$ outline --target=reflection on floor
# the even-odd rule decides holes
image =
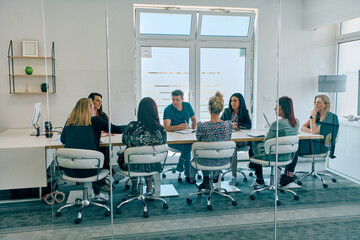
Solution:
[[[83,220],[78,226],[72,222],[76,217],[76,209],[70,208],[64,210],[62,216],[57,218],[54,213],[62,204],[47,205],[43,201],[5,204],[0,204],[0,239],[111,239],[112,234],[117,239],[247,239],[274,239],[274,195],[270,192],[257,193],[254,201],[249,198],[250,186],[254,178],[250,177],[248,183],[242,182],[242,177],[238,175],[239,181],[237,186],[242,191],[238,193],[230,193],[239,202],[236,207],[232,206],[230,201],[220,196],[214,196],[212,200],[213,210],[209,211],[206,207],[206,196],[194,197],[191,204],[186,203],[186,195],[196,190],[196,186],[184,182],[179,184],[176,174],[169,173],[163,183],[173,183],[179,193],[179,197],[165,197],[169,204],[169,209],[164,209],[159,201],[148,202],[149,218],[143,218],[143,209],[139,202],[130,203],[122,208],[122,213],[113,215],[113,227],[111,227],[111,219],[103,216],[103,210],[90,207],[84,210]],[[276,215],[277,223],[277,239],[359,239],[360,233],[360,186],[341,177],[337,177],[338,183],[332,183],[330,179],[326,179],[330,186],[325,190],[319,180],[309,177],[304,179],[302,188],[294,190],[300,195],[300,200],[296,202],[290,194],[279,193],[279,197],[282,203],[277,209]],[[129,190],[125,189],[123,180],[115,187],[113,205],[117,206],[123,197]],[[60,187],[65,193],[72,189],[79,189],[78,185]],[[299,163],[298,170],[310,169],[310,163]],[[318,166],[324,166],[322,161]]]

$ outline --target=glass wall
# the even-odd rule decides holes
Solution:
[[[56,67],[57,93],[50,97],[50,119],[54,127],[63,127],[78,101],[82,98],[88,99],[91,93],[99,93],[100,95],[95,94],[92,104],[94,108],[93,114],[103,119],[109,114],[108,108],[109,104],[108,97],[106,47],[105,2],[93,1],[69,1],[63,2],[47,0],[43,2],[43,8],[45,31],[44,37],[48,43],[54,41],[56,48]],[[52,212],[53,234],[51,238],[57,238],[62,235],[72,238],[112,237],[110,213],[103,207],[93,205],[84,198],[84,186],[88,189],[88,198],[97,202],[107,201],[107,207],[111,201],[108,182],[111,180],[107,177],[99,182],[100,186],[96,186],[92,184],[84,184],[80,181],[73,181],[59,177],[60,171],[54,177],[58,182],[58,190],[66,195],[65,201],[59,204],[54,202]],[[95,147],[100,139],[100,143],[105,141],[109,134],[104,131],[100,123],[92,122],[95,135]],[[105,155],[103,169],[108,169],[109,151],[105,146],[99,149]],[[75,149],[79,145],[74,138],[65,137],[65,143]],[[76,136],[84,135],[78,140],[86,144],[86,130],[84,129],[76,134]],[[74,132],[68,127],[65,134],[69,136]],[[73,206],[60,208],[72,203],[77,203]],[[82,108],[75,110],[79,116]],[[100,187],[100,196],[96,191]],[[60,137],[56,134],[55,139]],[[102,116],[101,112],[107,114]]]
[[[30,175],[22,175],[21,181],[9,181],[18,185],[12,188],[35,187],[31,182],[37,176],[42,176],[41,184],[49,186],[51,193],[56,190],[54,183],[57,179],[57,191],[65,193],[65,200],[60,203],[62,194],[58,194],[53,205],[51,195],[47,195],[48,204],[44,201],[9,203],[0,205],[4,223],[0,233],[10,238],[26,238],[26,234],[39,234],[41,238],[195,238],[246,237],[252,239],[310,238],[321,237],[322,231],[318,231],[317,226],[324,230],[342,219],[348,219],[347,213],[356,209],[358,195],[356,181],[360,181],[356,161],[358,141],[357,137],[359,108],[359,65],[356,58],[358,51],[358,19],[344,22],[336,39],[337,27],[333,25],[312,30],[302,29],[303,3],[299,1],[253,1],[253,3],[234,2],[211,7],[200,1],[195,1],[193,6],[169,6],[139,5],[133,1],[71,1],[41,0],[25,1],[19,0],[1,4],[0,13],[4,37],[0,37],[7,51],[12,39],[13,52],[9,52],[9,78],[4,78],[6,93],[0,95],[0,99],[10,107],[3,112],[8,115],[0,125],[2,129],[26,128],[29,134],[36,131],[28,126],[35,103],[41,102],[42,108],[41,122],[52,122],[53,136],[47,139],[44,135],[33,138],[46,142],[36,151],[22,153],[21,158],[34,160],[41,156],[41,168],[35,164],[28,164]],[[202,194],[188,197],[204,180],[204,176],[195,179],[197,185],[188,183],[183,171],[180,176],[176,169],[181,154],[169,151],[164,174],[154,176],[155,195],[159,193],[167,201],[168,209],[160,201],[146,201],[149,218],[144,218],[144,206],[136,200],[117,208],[134,189],[130,180],[119,173],[118,157],[125,149],[118,125],[122,132],[130,122],[138,119],[138,107],[142,98],[151,97],[156,102],[161,125],[165,107],[172,104],[171,92],[179,88],[185,93],[184,101],[191,104],[198,122],[204,123],[212,119],[208,109],[210,99],[218,90],[223,94],[224,108],[237,108],[231,105],[231,96],[235,93],[242,94],[252,124],[251,129],[236,129],[231,133],[237,144],[237,167],[245,173],[237,172],[235,186],[231,185],[232,173],[227,173],[220,181],[237,203],[219,196],[211,196],[212,211],[207,206],[208,195]],[[82,198],[82,184],[60,179],[53,164],[55,149],[60,146],[60,129],[64,126],[79,98],[87,98],[91,92],[101,93],[102,98],[96,97],[94,105],[97,109],[101,105],[113,126],[111,135],[101,131],[101,150],[109,163],[110,177],[102,181],[101,192],[111,210],[110,216],[104,216],[105,209],[92,206],[84,208],[81,222],[77,221],[79,206],[62,209],[61,215],[56,213],[67,202]],[[330,95],[330,111],[339,117],[339,134],[332,135],[331,144],[336,144],[335,159],[331,154],[326,160],[319,158],[313,166],[311,159],[302,154],[294,170],[288,169],[287,177],[281,176],[286,170],[262,166],[262,176],[248,169],[251,153],[257,156],[264,134],[276,138],[275,147],[293,127],[283,131],[285,110],[277,106],[280,97],[287,96],[292,99],[294,116],[299,121],[296,127],[309,126],[315,117],[314,97],[319,94]],[[318,93],[318,75],[347,75],[346,93]],[[22,40],[36,40],[38,45],[38,58],[15,58],[22,55]],[[324,176],[325,183],[313,176],[301,178],[301,171],[309,171],[313,167],[319,172],[334,173],[334,177]],[[2,187],[0,200],[15,198],[16,193],[24,197],[24,192]],[[167,142],[183,144],[188,135],[167,132]],[[317,136],[299,129],[300,145],[316,143],[309,139]],[[274,193],[286,179],[295,193],[284,192]],[[272,190],[252,192],[263,183],[274,184]],[[8,93],[8,86],[14,83],[20,94]],[[1,149],[1,161],[12,154],[8,149]],[[33,69],[32,75],[27,76],[24,69],[29,66]],[[10,180],[16,171],[7,175],[1,183]],[[5,61],[1,69],[8,72],[8,65]],[[261,136],[247,140],[248,134]],[[277,155],[278,165],[282,165],[282,157]],[[42,83],[46,92],[39,94]],[[197,139],[194,132],[190,140]],[[15,166],[5,165],[8,170]],[[349,210],[344,201],[353,208]]]

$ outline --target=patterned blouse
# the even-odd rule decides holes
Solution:
[[[159,129],[154,132],[151,132],[147,129],[146,129],[144,124],[139,121],[131,121],[127,126],[122,136],[122,141],[129,147],[144,146],[148,146],[161,145],[167,143],[167,137],[165,128],[163,127]],[[139,172],[147,172],[158,171],[162,167],[160,163],[152,163],[150,164],[135,164],[131,165],[131,170]],[[124,170],[128,169],[126,164],[124,163],[123,154],[119,158],[119,163],[120,167]]]
[[[159,129],[154,132],[151,132],[144,127],[146,126],[139,121],[131,121],[127,126],[122,136],[122,140],[127,146],[128,147],[143,146],[147,146],[158,145],[166,144],[167,140],[167,137],[165,128],[163,127]]]
[[[198,141],[204,142],[227,141],[231,141],[232,127],[232,125],[230,121],[222,121],[218,122],[198,122],[197,124],[197,128],[196,137]],[[212,166],[219,166],[224,165],[228,163],[230,159],[229,158],[226,158],[222,159],[198,159],[198,161],[201,165]]]

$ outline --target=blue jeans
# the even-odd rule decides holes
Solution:
[[[182,161],[184,162],[185,168],[185,175],[186,177],[190,177],[190,166],[191,152],[191,148],[192,144],[169,144],[168,146],[172,148],[176,149],[181,152],[180,159],[179,157],[179,162]]]

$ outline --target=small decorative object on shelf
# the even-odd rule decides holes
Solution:
[[[48,87],[47,88],[47,84],[46,83],[42,83],[40,86],[42,92],[46,92]]]
[[[27,66],[25,69],[25,73],[28,75],[31,75],[33,72],[33,68],[31,66]]]

